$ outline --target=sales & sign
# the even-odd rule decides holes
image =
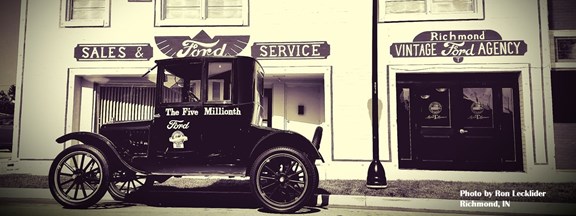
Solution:
[[[152,47],[148,44],[141,43],[143,44],[79,44],[75,47],[74,52],[74,57],[79,61],[145,61],[150,60],[153,56],[153,52]]]

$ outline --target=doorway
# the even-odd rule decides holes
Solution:
[[[317,126],[321,125],[324,121],[324,96],[323,85],[320,81],[315,83],[308,83],[304,84],[302,83],[298,84],[298,83],[293,84],[289,83],[286,85],[285,112],[285,129],[297,132],[301,134],[305,137],[311,139]]]
[[[440,74],[397,74],[398,147],[399,147],[400,168],[414,169],[483,171],[523,171],[522,149],[520,125],[518,77],[519,73],[444,73]]]

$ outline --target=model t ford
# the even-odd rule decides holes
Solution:
[[[49,184],[52,195],[62,206],[70,208],[86,208],[98,202],[107,191],[115,200],[124,200],[127,195],[155,182],[162,182],[173,176],[249,176],[252,192],[264,208],[276,212],[292,212],[301,208],[317,189],[319,180],[317,169],[314,162],[322,157],[318,151],[323,129],[318,127],[311,141],[296,132],[261,127],[263,111],[262,105],[264,72],[257,61],[249,57],[203,57],[199,58],[176,58],[156,61],[156,72],[155,105],[153,119],[146,121],[116,122],[102,125],[98,133],[84,132],[73,132],[57,138],[59,144],[75,139],[80,143],[64,149],[54,160],[49,172]]]

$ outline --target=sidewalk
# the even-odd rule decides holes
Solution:
[[[332,206],[346,206],[368,208],[402,209],[422,211],[454,212],[465,213],[488,214],[520,214],[543,215],[572,215],[576,214],[576,203],[552,203],[530,202],[511,202],[509,207],[460,207],[460,200],[433,199],[411,198],[397,198],[387,197],[365,196],[335,195],[321,194],[317,196],[317,206],[321,207]],[[49,189],[29,188],[0,188],[0,199],[4,198],[17,199],[47,199],[54,200],[51,195]],[[107,193],[101,201],[113,201],[112,197]]]

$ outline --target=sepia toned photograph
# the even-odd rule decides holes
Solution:
[[[0,3],[1,16],[0,87],[0,208],[8,215],[275,215],[279,214],[336,215],[576,215],[576,114],[572,95],[576,90],[576,0],[409,0],[335,1],[225,0],[5,0]]]

